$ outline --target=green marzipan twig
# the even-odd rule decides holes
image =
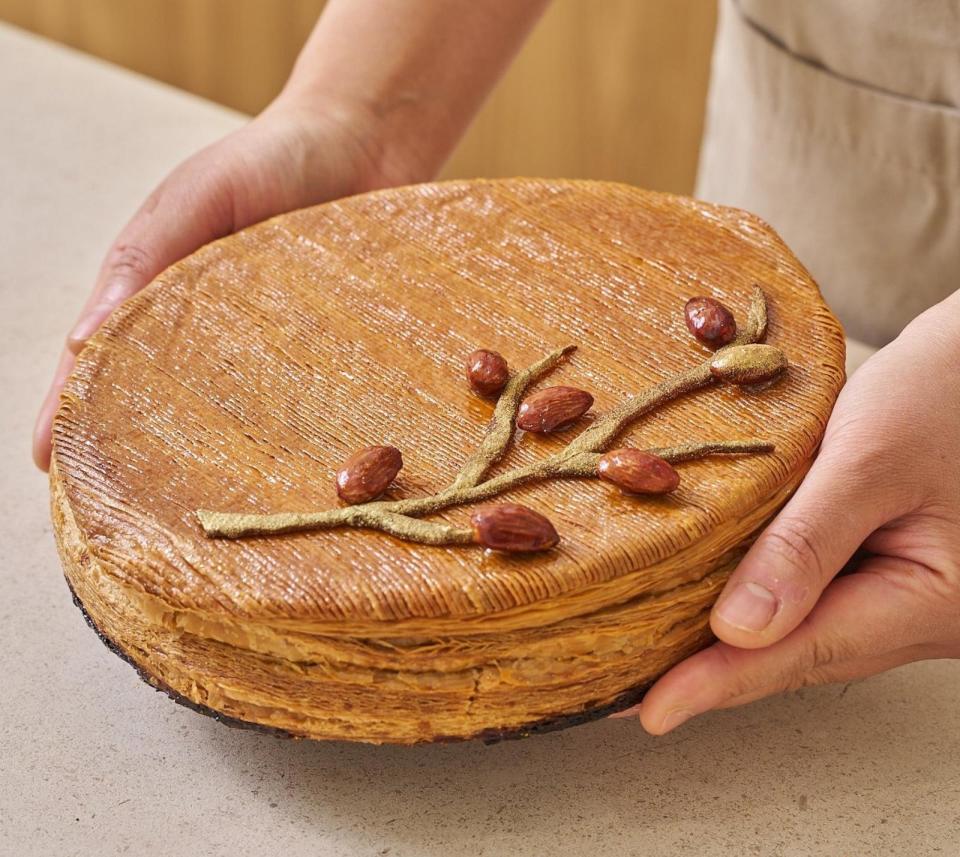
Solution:
[[[477,450],[462,467],[451,488],[471,487],[479,483],[489,470],[503,457],[513,436],[515,417],[526,390],[535,381],[552,370],[568,355],[577,349],[574,344],[555,351],[526,369],[511,377],[499,398],[487,433]]]
[[[420,520],[420,516],[491,498],[533,480],[595,476],[597,463],[603,451],[638,418],[672,400],[714,382],[709,366],[716,353],[699,365],[666,380],[626,400],[577,436],[562,450],[546,458],[481,481],[506,452],[513,434],[517,410],[528,386],[558,365],[576,346],[569,346],[555,351],[513,377],[502,393],[486,436],[449,487],[427,497],[373,502],[317,512],[288,512],[272,514],[246,514],[199,510],[196,514],[207,536],[233,538],[348,526],[379,530],[406,540],[435,545],[471,543],[474,539],[472,530],[443,523]],[[673,463],[719,454],[753,454],[773,451],[773,444],[765,441],[714,441],[647,450]],[[766,298],[758,286],[754,291],[746,324],[732,345],[754,344],[764,338],[767,323]]]
[[[768,324],[767,303],[763,290],[755,284],[751,297],[751,302],[748,310],[747,323],[739,332],[732,345],[752,344],[762,342],[765,338]]]
[[[555,461],[547,474],[536,465],[515,469],[464,491],[445,491],[428,497],[394,501],[382,501],[317,512],[264,514],[223,513],[201,510],[197,514],[207,536],[233,538],[348,526],[380,530],[405,539],[430,544],[469,543],[472,539],[472,531],[453,527],[447,524],[424,521],[414,516],[441,511],[446,508],[486,499],[539,478],[594,477],[601,453],[581,453],[560,463]],[[720,441],[688,444],[666,448],[652,448],[647,451],[673,463],[688,461],[712,455],[737,455],[773,452],[773,443],[758,441]]]

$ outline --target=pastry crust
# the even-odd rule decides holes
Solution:
[[[202,709],[292,735],[396,743],[513,736],[583,721],[633,703],[665,669],[709,642],[708,611],[731,568],[807,472],[843,377],[843,335],[807,273],[768,226],[743,212],[607,183],[519,180],[444,183],[383,191],[285,215],[204,248],[163,275],[108,322],[79,357],[55,422],[51,486],[55,530],[68,582],[95,629],[156,685]],[[685,330],[682,308],[690,294],[712,293],[743,317],[754,281],[762,284],[771,301],[768,340],[788,353],[788,376],[760,394],[717,386],[643,419],[623,440],[648,447],[695,440],[769,438],[777,445],[774,455],[684,463],[679,492],[665,499],[624,498],[592,479],[528,485],[506,496],[548,513],[563,538],[559,550],[528,558],[489,556],[473,548],[415,546],[376,532],[343,530],[231,541],[205,539],[193,514],[197,508],[266,512],[336,507],[332,471],[351,450],[379,442],[398,446],[406,463],[394,496],[428,493],[449,482],[480,437],[491,410],[462,383],[460,361],[476,347],[494,348],[519,367],[572,340],[581,348],[556,381],[594,391],[599,412],[706,354]],[[566,441],[523,438],[506,463],[525,463]],[[454,524],[467,519],[466,509],[443,513]]]

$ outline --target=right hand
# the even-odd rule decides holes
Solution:
[[[375,148],[374,120],[332,103],[322,110],[281,97],[254,121],[184,161],[153,191],[113,243],[104,260],[92,292],[68,336],[50,388],[41,407],[33,437],[33,458],[39,469],[49,469],[52,419],[59,405],[60,393],[79,353],[110,313],[169,266],[207,243],[272,216],[320,202],[418,178],[387,167],[382,152]]]

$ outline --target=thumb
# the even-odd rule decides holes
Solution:
[[[652,734],[663,734],[690,717],[713,709],[742,704],[777,693],[810,685],[861,678],[924,657],[944,657],[951,650],[940,639],[927,643],[918,642],[928,630],[917,619],[930,616],[930,609],[924,606],[922,586],[910,586],[911,571],[906,563],[892,564],[867,560],[858,572],[843,577],[830,585],[805,624],[771,646],[752,651],[719,642],[675,666],[653,686],[644,699],[639,714],[644,725]]]
[[[712,611],[711,628],[721,641],[743,648],[756,648],[770,645],[786,636],[810,613],[826,586],[854,554],[869,534],[886,521],[882,486],[871,484],[876,470],[848,455],[841,444],[823,450],[791,500],[763,532],[734,571]]]
[[[166,268],[208,242],[234,231],[233,214],[229,191],[217,178],[216,173],[205,172],[202,167],[206,152],[180,166],[153,192],[116,239],[102,265],[92,294],[67,337],[67,348],[76,355],[112,312],[127,299],[142,289]]]
[[[100,270],[94,290],[69,334],[55,375],[38,414],[33,436],[33,458],[39,469],[47,470],[50,464],[52,419],[60,403],[60,394],[72,367],[75,357],[113,311],[127,299],[138,292],[166,268],[206,243],[234,230],[234,210],[229,186],[221,180],[217,172],[203,166],[208,156],[202,153],[177,168],[148,198],[114,242]]]

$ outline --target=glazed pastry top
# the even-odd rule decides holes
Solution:
[[[617,578],[678,556],[728,551],[752,531],[757,513],[808,467],[843,379],[843,335],[804,268],[766,224],[746,213],[608,183],[517,179],[443,183],[382,191],[287,214],[207,246],[167,271],[114,316],[81,354],[54,425],[54,472],[89,548],[104,572],[164,605],[202,615],[296,623],[426,621],[552,610],[555,602],[605,586],[615,594]],[[775,454],[683,463],[679,490],[664,498],[629,498],[597,480],[550,481],[516,489],[504,498],[547,513],[563,539],[554,551],[526,558],[407,543],[381,533],[346,529],[231,541],[205,538],[194,514],[198,508],[259,512],[322,510],[338,506],[334,473],[352,451],[375,443],[400,448],[405,465],[388,497],[430,494],[448,483],[483,436],[493,405],[475,395],[463,380],[463,361],[476,347],[497,350],[517,369],[570,342],[579,350],[545,382],[590,390],[600,415],[644,388],[703,360],[710,352],[686,330],[683,305],[693,294],[714,296],[744,319],[754,283],[762,284],[770,303],[767,341],[785,351],[791,368],[762,393],[718,384],[642,418],[618,443],[647,447],[690,441],[765,438],[777,444]],[[521,434],[500,468],[530,462],[566,444],[588,421],[547,438]],[[470,509],[450,509],[436,518],[462,526]]]

